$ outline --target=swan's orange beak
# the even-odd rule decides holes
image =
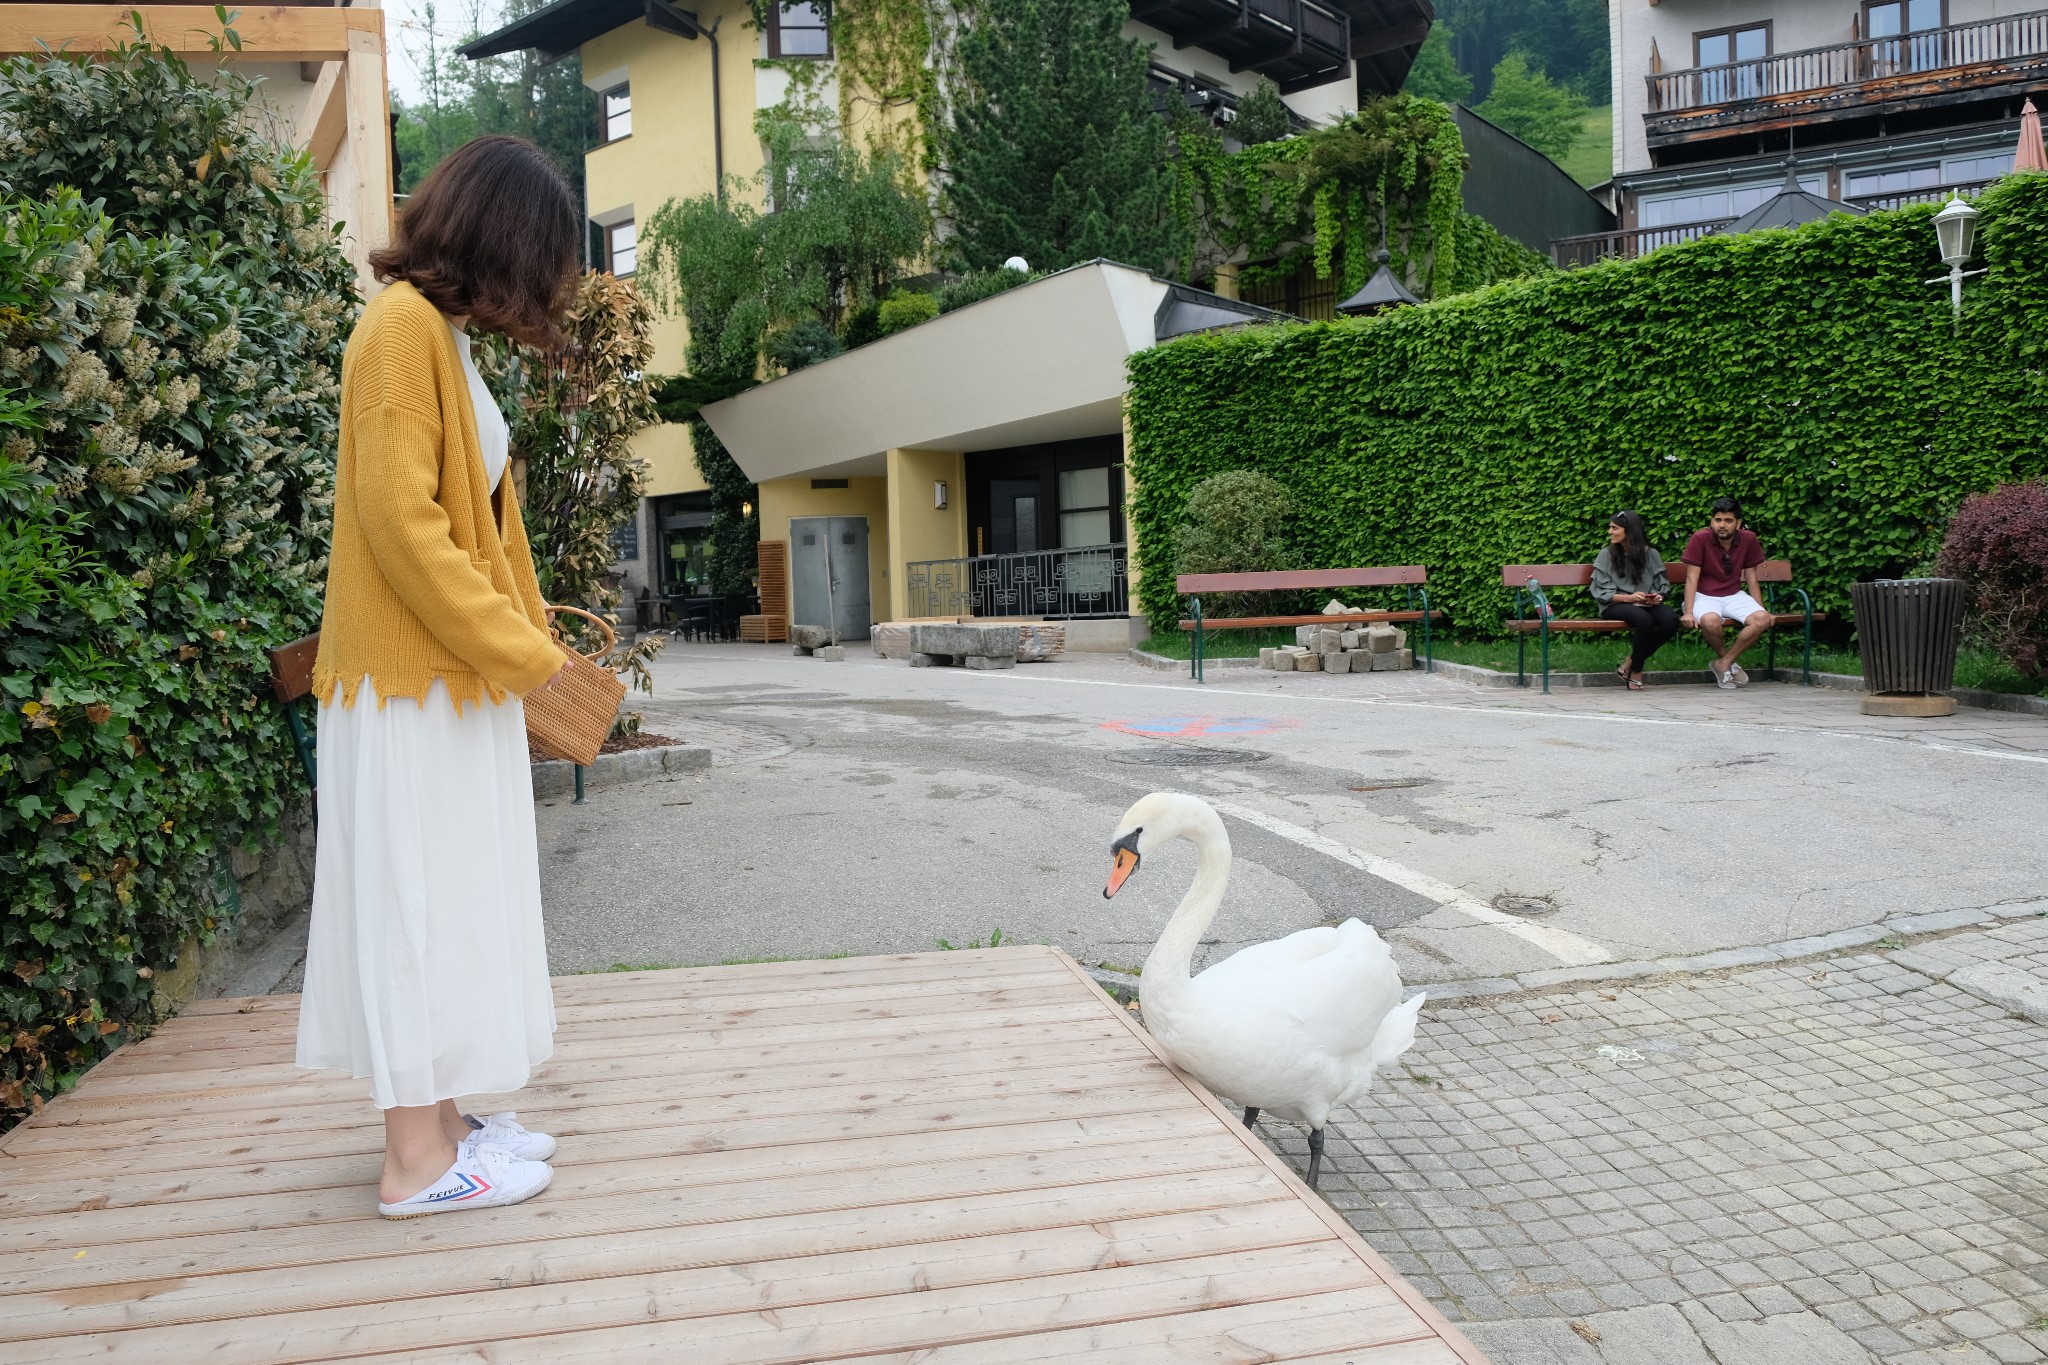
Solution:
[[[1136,847],[1137,833],[1135,832],[1113,844],[1113,867],[1103,894],[1105,899],[1112,898],[1139,867],[1140,857]]]

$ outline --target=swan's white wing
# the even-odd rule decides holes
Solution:
[[[1401,1003],[1402,986],[1389,949],[1371,928],[1354,919],[1335,927],[1322,926],[1247,948],[1198,975],[1192,987],[1200,1008],[1268,1036],[1274,1053],[1309,1050],[1336,1060],[1370,1048],[1384,1018]]]

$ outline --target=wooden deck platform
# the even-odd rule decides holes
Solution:
[[[560,1137],[553,1188],[523,1206],[389,1223],[373,1207],[382,1132],[363,1082],[292,1066],[295,996],[208,1002],[111,1057],[76,1089],[0,1142],[0,1359],[272,1365],[300,1361],[766,1362],[1343,1361],[1366,1365],[1471,1365],[1484,1359],[1225,1109],[1163,1063],[1140,1028],[1055,949],[1000,950],[560,978],[558,1052],[518,1099],[524,1121]]]

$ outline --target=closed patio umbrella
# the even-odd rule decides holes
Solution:
[[[2023,105],[2018,145],[2013,170],[2018,171],[2048,171],[2048,151],[2044,151],[2042,126],[2039,112],[2029,98]]]

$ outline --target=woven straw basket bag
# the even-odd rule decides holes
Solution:
[[[552,631],[556,614],[569,613],[597,625],[604,635],[604,646],[588,656],[564,648],[570,662],[546,687],[528,693],[523,700],[527,736],[534,750],[587,767],[594,762],[612,726],[627,689],[617,676],[600,662],[615,644],[616,634],[608,623],[593,613],[575,607],[551,606],[546,608]],[[554,631],[558,643],[562,640],[559,630]]]

